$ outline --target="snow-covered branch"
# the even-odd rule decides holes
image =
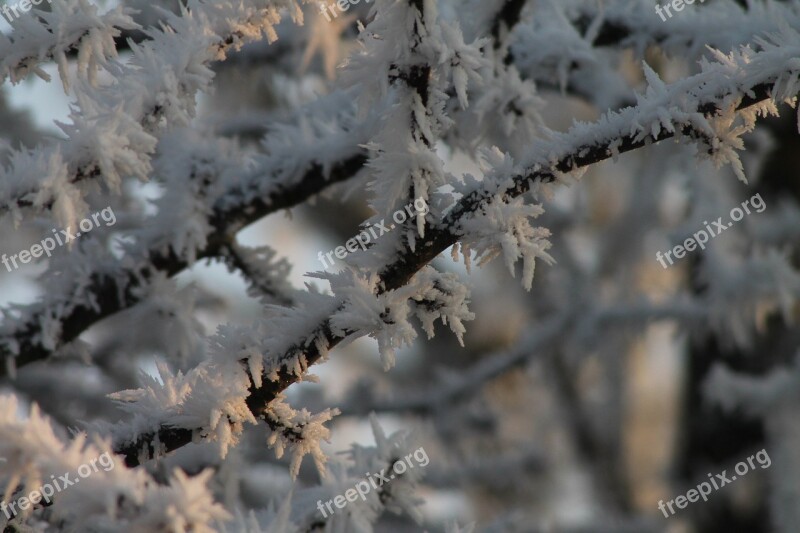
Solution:
[[[90,75],[100,67],[107,67],[110,60],[116,58],[117,52],[113,39],[121,35],[122,30],[130,30],[138,28],[131,17],[132,11],[119,6],[103,14],[99,13],[98,7],[85,0],[66,0],[52,3],[52,12],[36,10],[29,14],[25,14],[14,24],[14,32],[9,35],[0,33],[0,84],[8,78],[16,84],[32,71],[47,81],[50,77],[39,67],[43,62],[56,61],[64,84],[68,84],[67,55],[76,50],[79,58],[79,71],[85,75]]]
[[[58,292],[50,292],[43,301],[15,310],[16,317],[8,312],[2,327],[0,351],[6,357],[4,371],[48,358],[91,326],[104,318],[134,305],[142,299],[142,288],[157,276],[173,276],[200,259],[227,257],[232,235],[248,224],[270,214],[299,204],[332,184],[352,177],[366,161],[365,154],[357,153],[326,169],[312,160],[300,167],[300,174],[290,182],[277,181],[274,174],[287,171],[277,166],[249,172],[252,182],[266,184],[271,190],[262,192],[262,188],[246,189],[239,196],[223,196],[212,209],[209,233],[204,236],[205,244],[198,249],[178,253],[170,246],[164,246],[162,234],[151,235],[144,231],[137,247],[132,250],[130,260],[122,261],[95,247],[83,253],[79,247],[64,259],[66,263],[61,269],[75,272],[75,277],[68,280],[69,287],[59,286]],[[184,240],[180,225],[170,237],[175,240]],[[51,315],[57,300],[59,313]],[[225,160],[217,160],[220,165],[225,166]]]
[[[524,164],[516,165],[499,155],[489,157],[494,170],[480,183],[467,184],[462,197],[439,222],[428,220],[424,238],[398,252],[391,252],[377,279],[372,279],[365,285],[348,287],[346,278],[327,276],[332,282],[336,297],[309,296],[317,315],[325,317],[315,323],[308,314],[309,306],[285,311],[284,320],[293,333],[257,342],[256,352],[271,354],[265,366],[252,367],[252,356],[249,371],[229,366],[227,371],[235,373],[248,410],[247,419],[260,418],[283,390],[304,377],[307,368],[325,358],[330,350],[344,340],[376,331],[379,342],[387,335],[380,351],[391,353],[393,345],[409,341],[400,309],[392,306],[404,304],[421,278],[416,275],[424,266],[449,247],[457,243],[468,246],[475,226],[468,223],[476,216],[508,203],[528,192],[541,193],[548,184],[561,181],[593,164],[677,135],[687,135],[690,143],[698,140],[718,163],[731,162],[735,169],[738,160],[729,144],[754,125],[757,110],[774,109],[770,94],[778,100],[790,99],[798,89],[796,83],[800,70],[795,63],[798,35],[792,31],[780,37],[787,40],[782,46],[764,41],[764,51],[735,53],[728,57],[719,55],[719,63],[705,64],[704,72],[668,87],[650,75],[651,86],[636,108],[610,113],[592,125],[579,124],[566,133],[552,135],[550,140],[539,145]],[[151,443],[168,441],[165,452],[190,442],[193,434],[203,428],[170,424],[149,433],[136,430],[124,439],[122,449],[130,461],[136,461],[142,447],[155,451]],[[520,242],[507,259],[510,267],[521,256],[526,262],[525,284],[529,286],[535,258],[543,253],[540,244],[523,248]],[[375,314],[376,323],[357,325],[363,318],[355,312],[358,308]],[[732,127],[739,113],[743,115],[745,127],[736,129],[733,138],[726,127]],[[199,369],[192,379],[202,380],[208,369]],[[359,254],[354,254],[354,265],[362,264]],[[386,252],[376,247],[370,250],[372,255]],[[191,392],[189,398],[201,393]]]
[[[25,517],[31,513],[31,508],[43,500],[54,520],[61,520],[76,528],[88,527],[100,531],[119,531],[120,527],[137,530],[181,532],[188,530],[212,532],[215,521],[228,518],[229,514],[214,499],[206,485],[211,475],[211,470],[192,478],[177,469],[168,485],[158,485],[143,469],[129,470],[112,452],[107,441],[87,442],[86,435],[79,435],[66,445],[34,404],[27,419],[19,419],[17,399],[12,396],[2,396],[0,400],[0,454],[4,458],[0,471],[7,488],[3,497],[6,516]]]
[[[71,115],[72,124],[60,125],[69,139],[37,151],[24,150],[13,154],[8,166],[0,171],[4,186],[0,192],[0,209],[10,212],[16,223],[22,218],[22,209],[30,207],[53,210],[62,226],[72,226],[87,208],[84,199],[89,186],[81,182],[101,177],[108,190],[118,192],[123,179],[130,177],[147,180],[152,170],[151,157],[157,146],[159,133],[176,126],[186,126],[195,114],[195,98],[198,92],[209,89],[214,73],[209,67],[213,61],[224,59],[228,53],[265,34],[272,40],[276,38],[273,27],[279,21],[281,8],[290,8],[294,17],[302,17],[294,0],[276,0],[265,5],[259,1],[210,3],[199,0],[191,0],[180,16],[168,14],[165,28],[145,30],[150,39],[131,47],[133,57],[128,64],[105,62],[104,67],[113,77],[113,82],[98,87],[94,70],[89,70],[87,79],[79,79],[82,90]],[[111,25],[103,35],[98,28],[88,32],[112,51],[115,29]],[[102,50],[101,44],[89,42],[86,49],[92,51]],[[91,6],[84,0],[76,0],[88,11]],[[69,83],[67,72],[62,72],[62,82]]]

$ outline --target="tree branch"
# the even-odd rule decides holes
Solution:
[[[32,313],[29,321],[5,338],[0,337],[0,356],[4,356],[6,361],[5,368],[0,367],[0,375],[8,372],[10,364],[14,368],[46,359],[100,320],[138,303],[142,297],[138,290],[157,275],[173,276],[191,265],[188,259],[177,255],[170,248],[166,251],[153,249],[143,261],[147,266],[142,269],[133,269],[120,263],[112,272],[94,272],[84,291],[92,296],[94,306],[78,305],[61,319],[61,334],[56,345],[50,346],[41,345],[42,327],[37,313]],[[212,233],[208,235],[206,247],[197,253],[197,260],[225,256],[231,236],[247,225],[272,213],[298,205],[330,185],[350,178],[362,168],[366,160],[366,155],[358,153],[344,159],[326,174],[320,164],[315,163],[293,185],[277,186],[270,195],[256,197],[246,204],[219,204],[211,216]]]
[[[164,58],[162,64],[132,61],[133,66],[121,65],[115,69],[116,83],[86,93],[95,109],[85,114],[89,123],[108,134],[120,135],[121,127],[129,144],[119,149],[138,152],[133,163],[129,154],[104,154],[104,159],[92,152],[95,147],[67,141],[55,144],[47,155],[64,162],[68,175],[59,184],[62,189],[77,185],[86,180],[102,177],[111,185],[119,185],[120,173],[146,179],[150,157],[158,143],[153,133],[164,129],[164,123],[187,122],[193,110],[181,108],[179,95],[171,94],[178,91],[194,94],[210,83],[213,72],[201,72],[201,68],[223,59],[232,51],[240,49],[246,42],[255,40],[270,29],[265,14],[274,18],[275,9],[249,7],[242,3],[235,14],[227,12],[216,14],[214,4],[199,2],[194,4],[200,13],[189,13],[185,18],[170,14],[165,29],[148,29],[149,38],[140,45],[138,54],[161,58],[153,51],[157,45],[179,47],[191,42],[206,47],[200,64],[169,63],[170,58]],[[58,198],[41,188],[41,183],[29,183],[30,179],[16,178],[13,164],[7,171],[9,183],[7,198],[0,198],[0,213],[35,207],[50,210]],[[97,41],[98,28],[90,27],[65,45],[57,40],[62,33],[58,27],[48,29],[56,41],[47,46],[37,45],[36,50],[42,60],[59,57],[66,63],[65,51],[79,45],[85,34],[91,39],[86,45],[99,51],[106,41]],[[165,91],[158,99],[150,96],[140,105],[130,105],[131,94],[126,91],[135,91],[150,74],[156,79],[164,79],[163,70],[171,70],[177,79],[174,85],[148,87],[150,95]],[[206,15],[216,23],[214,36],[198,37],[200,15]],[[128,29],[138,28],[130,18],[115,11],[107,15],[112,24]],[[5,42],[0,34],[0,53],[26,39],[24,34]],[[119,117],[109,122],[101,110],[114,115],[123,114],[129,122],[122,122]],[[116,36],[120,32],[113,26],[104,30]],[[27,166],[31,162],[22,158],[18,165]],[[107,55],[116,55],[116,50],[108,49]],[[0,77],[5,74],[0,61]],[[139,131],[130,131],[133,124]],[[14,56],[9,56],[5,62],[11,61]]]
[[[527,334],[517,347],[507,352],[488,355],[464,371],[456,381],[449,380],[434,384],[420,390],[406,391],[396,398],[367,400],[352,397],[338,408],[343,416],[363,416],[371,412],[386,413],[407,413],[423,415],[430,414],[472,395],[485,384],[501,375],[527,364],[556,342],[560,336],[566,335],[572,339],[581,330],[643,322],[674,319],[696,322],[707,318],[707,313],[701,305],[689,303],[678,303],[662,305],[625,306],[592,311],[588,305],[579,305],[585,315],[581,320],[574,311],[545,319],[535,330]]]
[[[501,185],[505,202],[531,191],[535,184],[555,182],[560,174],[570,173],[630,151],[674,137],[678,133],[693,134],[694,130],[690,124],[679,125],[683,130],[662,128],[655,134],[650,123],[640,124],[643,133],[631,133],[631,124],[642,118],[637,107],[610,115],[591,125],[579,125],[553,142],[553,150],[547,149],[516,173],[496,178],[496,183]],[[423,267],[463,237],[462,223],[485,208],[496,195],[491,181],[462,198],[440,223],[427,225],[424,239],[418,241],[414,249],[406,248],[380,270],[378,295],[401,288]],[[330,316],[317,325],[303,338],[285,350],[276,368],[267,369],[261,388],[250,383],[246,404],[254,416],[262,419],[271,401],[292,384],[301,380],[307,368],[316,363],[352,331],[336,333]],[[737,109],[741,110],[769,98],[772,83],[782,73],[771,72],[767,74],[758,71],[758,62],[752,61],[746,65],[756,71],[743,76],[753,84],[747,87],[731,81],[727,70],[717,88],[708,87],[707,76],[701,74],[684,81],[678,88],[695,84],[698,92],[697,112],[711,114],[724,107],[729,98],[744,93],[750,95],[738,104]],[[139,450],[169,452],[191,441],[191,435],[200,429],[169,428],[161,427],[155,433],[138,434],[132,442],[118,443],[115,449],[124,455],[128,464],[137,464],[140,458]],[[676,92],[661,97],[660,105],[680,105],[685,94]],[[294,362],[301,360],[302,372],[296,372]],[[652,121],[661,124],[661,117],[656,113]],[[645,102],[647,109],[660,102]],[[411,230],[411,225],[407,220],[405,229]],[[788,63],[783,69],[794,70]]]

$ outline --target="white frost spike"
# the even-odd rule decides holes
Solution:
[[[333,315],[330,320],[335,334],[344,336],[344,343],[348,343],[362,336],[369,335],[378,341],[379,351],[385,370],[392,368],[395,362],[395,350],[410,343],[416,338],[416,334],[408,319],[411,310],[409,304],[409,289],[405,288],[397,291],[390,291],[377,295],[378,276],[374,273],[368,277],[362,277],[350,270],[336,276],[330,276],[331,286],[337,296],[344,298],[346,302],[344,308]]]
[[[56,149],[50,157],[47,166],[50,170],[44,179],[34,201],[35,205],[44,205],[48,200],[52,200],[52,211],[58,223],[61,227],[72,231],[76,231],[78,220],[85,216],[88,208],[79,189],[69,181],[69,172],[66,164],[62,159],[60,150]],[[72,247],[74,243],[69,241],[68,246]]]
[[[143,371],[140,375],[145,384],[145,389],[131,389],[109,394],[109,398],[116,401],[128,403],[143,402],[151,403],[153,407],[160,405],[174,405],[180,403],[191,390],[191,384],[184,380],[184,375],[179,371],[175,376],[164,361],[156,361],[159,381]]]
[[[538,257],[551,265],[555,261],[547,252],[551,245],[547,238],[551,233],[545,228],[531,226],[529,219],[539,217],[544,211],[540,205],[527,205],[523,199],[518,198],[506,203],[499,199],[493,201],[478,213],[471,217],[462,224],[464,235],[462,242],[462,254],[466,257],[470,250],[477,251],[479,258],[479,266],[484,265],[502,253],[507,267],[514,277],[514,265],[519,259],[523,260],[522,284],[526,290],[531,290],[535,267],[535,262]]]
[[[410,284],[417,290],[414,299],[417,303],[415,310],[415,314],[422,324],[424,330],[430,339],[434,336],[434,324],[437,319],[441,319],[442,323],[449,326],[463,347],[463,335],[466,329],[462,322],[472,320],[476,317],[468,308],[470,291],[465,285],[459,282],[458,276],[452,273],[441,274],[431,267],[427,267],[416,275]]]
[[[462,527],[458,525],[455,521],[446,525],[445,533],[474,533],[475,529],[475,523],[473,522],[466,525]]]
[[[725,111],[716,115],[709,120],[715,134],[711,148],[712,152],[710,157],[717,168],[729,163],[738,179],[744,183],[748,184],[737,150],[744,150],[742,135],[752,130],[754,126],[746,123],[742,124],[739,115],[736,111],[736,102],[732,102]]]
[[[98,67],[108,67],[108,59],[118,57],[114,40],[123,30],[139,29],[130,16],[134,11],[128,8],[119,7],[100,15],[98,6],[86,0],[70,1],[49,2],[51,11],[36,10],[32,13],[14,21],[13,44],[13,53],[8,53],[6,48],[10,48],[11,40],[6,35],[0,36],[0,84],[9,76],[13,83],[20,82],[31,71],[46,81],[51,79],[38,64],[54,59],[57,64],[65,92],[70,88],[66,52],[75,48],[78,52],[78,73],[93,82]]]
[[[458,97],[459,103],[463,109],[468,108],[468,81],[479,83],[484,80],[479,72],[483,69],[492,69],[492,63],[481,54],[481,49],[491,41],[486,38],[478,39],[469,45],[464,42],[463,35],[458,26],[445,22],[440,22],[441,38],[439,62],[451,69],[452,83]]]
[[[375,413],[371,413],[369,417],[371,428],[373,432],[378,450],[388,451],[389,443]]]
[[[109,442],[97,439],[89,441],[84,433],[63,444],[50,423],[40,412],[36,405],[32,406],[27,417],[20,417],[18,399],[14,396],[0,396],[0,456],[6,460],[0,463],[0,475],[9,482],[4,499],[8,501],[13,491],[21,481],[25,493],[36,490],[51,479],[67,472],[76,473],[89,464],[99,465],[89,476],[76,481],[66,490],[56,492],[48,511],[55,521],[67,520],[74,530],[121,531],[165,531],[174,532],[193,531],[211,533],[215,522],[231,517],[217,501],[207,486],[214,472],[209,469],[192,478],[177,469],[166,485],[159,484],[143,469],[128,469],[121,457],[115,456]]]
[[[311,455],[318,471],[323,478],[326,474],[325,464],[328,459],[321,448],[321,441],[329,442],[330,431],[324,424],[340,413],[338,409],[327,409],[319,414],[313,415],[306,409],[296,410],[289,405],[284,394],[279,394],[270,404],[265,415],[273,431],[268,438],[268,444],[275,449],[277,458],[281,458],[287,449],[293,454],[290,466],[290,473],[293,478],[297,476],[304,455]]]
[[[377,472],[384,468],[391,473],[393,462],[425,449],[416,445],[416,436],[406,431],[397,431],[387,436],[379,423],[376,415],[373,412],[370,416],[370,423],[375,439],[376,446],[372,449],[354,445],[350,453],[355,463],[354,471],[359,472]],[[402,475],[398,475],[391,481],[391,489],[386,494],[390,499],[386,504],[388,508],[396,508],[408,514],[417,521],[421,521],[422,517],[418,507],[421,502],[415,495],[419,482],[425,474],[425,467],[408,468]]]
[[[157,365],[161,382],[147,375],[142,375],[145,388],[123,391],[109,396],[120,403],[120,407],[134,415],[133,423],[110,427],[117,441],[123,442],[134,439],[140,432],[153,431],[163,425],[191,429],[199,429],[208,440],[217,442],[222,456],[226,455],[229,448],[237,443],[245,423],[258,424],[245,402],[248,395],[249,378],[239,362],[230,360],[221,362],[211,361],[203,362],[185,375],[180,372],[174,375],[164,362]]]
[[[240,515],[235,518],[239,523],[232,525],[230,530],[224,527],[220,533],[301,533],[308,530],[300,527],[292,521],[292,503],[294,488],[283,499],[276,511],[274,502],[270,502],[269,506],[265,512],[259,512],[259,516],[262,518],[261,522],[266,524],[266,528],[261,526],[255,513],[252,509],[246,518]]]

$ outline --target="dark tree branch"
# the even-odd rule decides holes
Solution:
[[[556,182],[558,173],[569,173],[609,159],[618,154],[629,152],[673,137],[677,134],[662,128],[659,134],[653,137],[638,138],[632,134],[612,135],[606,131],[607,126],[599,121],[593,131],[583,130],[580,139],[593,139],[554,159],[554,163],[538,168],[529,168],[519,174],[509,177],[511,185],[505,190],[505,199],[509,200],[520,196],[531,190],[535,184]],[[421,269],[449,247],[457,243],[461,237],[461,224],[475,213],[480,212],[491,202],[493,195],[484,189],[478,189],[463,197],[439,224],[428,224],[424,238],[417,242],[414,252],[408,247],[379,272],[379,294],[401,288]],[[271,402],[282,392],[301,378],[288,363],[300,355],[304,356],[304,371],[323,357],[322,346],[325,353],[339,344],[351,332],[335,333],[330,317],[313,329],[306,337],[286,350],[282,358],[283,362],[276,371],[277,379],[270,379],[264,374],[261,388],[251,383],[246,403],[255,418],[263,419]],[[200,429],[161,428],[155,433],[139,435],[134,442],[119,443],[114,449],[124,455],[129,465],[138,464],[140,450],[145,449],[151,452],[157,448],[156,443],[161,442],[161,452],[170,452],[191,441],[191,435]],[[750,97],[740,103],[737,109],[741,110],[769,98],[772,79],[754,86],[740,88],[740,92],[749,93]],[[726,90],[700,103],[697,110],[712,115],[730,94]],[[694,131],[687,125],[682,133],[689,135]],[[413,224],[407,221],[403,226],[410,231]]]
[[[0,345],[0,355],[14,360],[6,362],[19,367],[49,358],[67,343],[71,342],[92,325],[111,315],[134,305],[142,299],[137,290],[159,273],[173,276],[191,265],[186,258],[177,256],[171,249],[166,252],[152,250],[145,261],[150,267],[143,271],[125,270],[120,277],[112,273],[95,274],[85,290],[94,296],[96,305],[92,307],[78,306],[63,319],[59,341],[53,348],[48,348],[36,341],[41,333],[39,321],[35,318],[25,327],[17,331],[11,340],[19,346],[18,355],[14,357],[6,347],[9,340]],[[346,159],[334,166],[327,177],[319,164],[312,165],[294,185],[276,188],[269,196],[257,197],[245,205],[218,207],[211,216],[211,224],[214,229],[207,239],[207,246],[196,255],[198,260],[224,256],[232,236],[247,225],[272,213],[298,205],[330,185],[350,178],[362,168],[366,160],[366,155],[358,154]],[[0,376],[8,369],[0,366]]]
[[[234,51],[240,50],[243,43],[253,40],[252,36],[239,29],[232,29],[211,45],[209,57],[225,57]],[[77,184],[88,179],[93,179],[101,176],[100,165],[97,161],[89,160],[74,164],[70,171],[71,175],[67,181],[71,184]],[[0,83],[2,83],[6,70],[22,69],[29,70],[43,62],[55,60],[57,49],[55,48],[41,52],[40,58],[22,58],[15,65],[4,66],[0,57]],[[29,198],[35,198],[40,191],[38,185],[30,190],[18,194],[14,197],[7,199],[0,204],[0,214],[14,207],[21,208],[30,208],[35,206],[34,201]],[[141,115],[133,118],[146,129],[148,124],[158,124],[162,119],[164,111],[160,105],[156,104]],[[130,28],[115,28],[115,43],[127,35],[139,38],[141,43],[150,39],[144,39],[142,31]],[[85,32],[74,39],[68,50],[78,53],[81,41],[89,32]],[[54,198],[42,203],[39,207],[48,210],[52,208]],[[129,34],[123,34],[122,30],[128,30]],[[9,37],[13,41],[13,34]]]
[[[251,259],[247,257],[247,251],[232,238],[230,242],[223,247],[224,260],[232,270],[238,270],[248,283],[253,291],[271,303],[287,306],[292,306],[294,301],[286,288],[280,285],[283,280],[279,279],[271,272],[267,272],[266,275],[259,271],[259,266],[270,269],[269,260],[259,261],[259,265],[255,265]]]
[[[490,32],[495,42],[495,46],[499,46],[502,42],[504,34],[510,31],[519,21],[522,10],[528,0],[506,0],[501,9],[494,18]]]

